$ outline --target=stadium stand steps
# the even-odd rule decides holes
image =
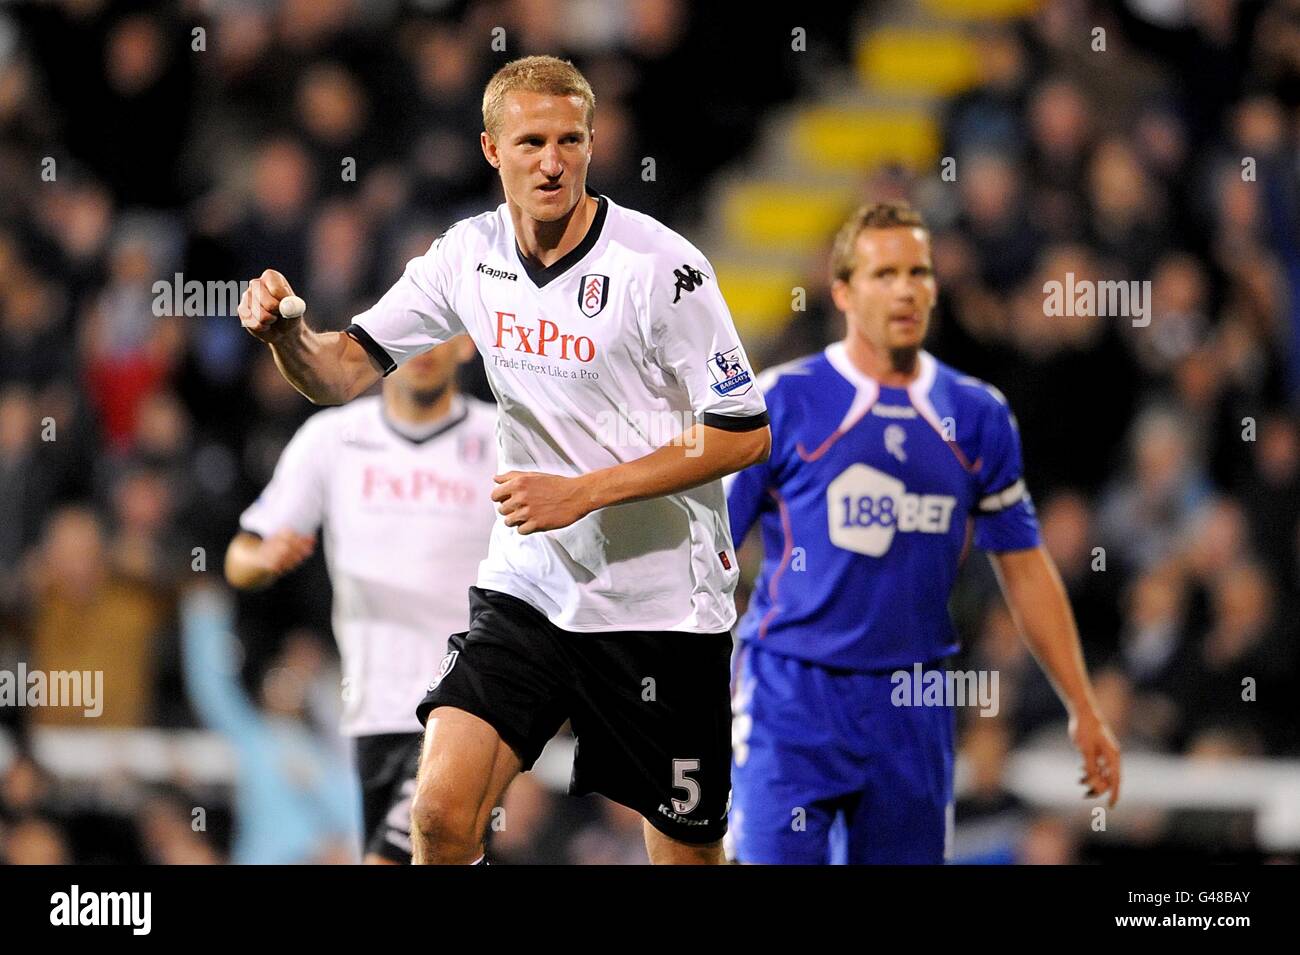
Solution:
[[[853,63],[822,94],[770,115],[756,150],[741,169],[724,171],[712,183],[706,229],[701,245],[709,250],[741,334],[760,343],[779,333],[790,318],[795,287],[807,282],[809,270],[822,267],[819,258],[837,225],[862,198],[862,184],[880,167],[895,165],[918,171],[937,169],[940,146],[939,112],[944,99],[973,85],[978,80],[978,58],[969,32],[976,23],[1027,15],[1036,5],[1035,0],[924,0],[919,4],[902,2],[886,7],[874,21],[860,24]]]

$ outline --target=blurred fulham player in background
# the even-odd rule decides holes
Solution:
[[[730,794],[729,667],[737,571],[720,477],[766,458],[770,443],[766,409],[711,267],[698,249],[661,223],[587,190],[596,100],[586,79],[570,64],[552,57],[530,57],[507,64],[492,77],[484,94],[482,151],[501,178],[506,200],[497,209],[453,224],[380,300],[342,333],[319,333],[279,314],[280,301],[294,293],[282,274],[269,270],[252,282],[239,310],[244,327],[269,345],[288,381],[315,402],[344,402],[433,345],[467,331],[479,346],[499,407],[498,521],[471,600],[470,630],[456,635],[419,712],[427,723],[412,830],[416,862],[479,862],[489,815],[516,774],[531,767],[544,745],[568,719],[578,739],[571,792],[598,792],[641,813],[650,861],[719,864]],[[677,421],[678,437],[656,447],[636,423]]]
[[[465,628],[469,617],[468,588],[475,582],[496,515],[489,499],[496,462],[494,407],[456,392],[455,370],[475,353],[470,339],[460,336],[411,360],[384,383],[382,394],[316,414],[303,425],[284,450],[270,484],[241,517],[241,528],[228,547],[225,565],[227,581],[240,589],[265,587],[295,568],[313,552],[318,529],[325,528],[325,554],[333,589],[332,622],[344,669],[342,733],[352,738],[362,794],[364,854],[368,863],[410,862],[410,807],[414,792],[422,731],[414,712],[445,650],[448,633]]]

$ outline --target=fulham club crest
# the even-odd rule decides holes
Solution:
[[[463,434],[458,443],[458,455],[461,462],[467,464],[476,464],[485,458],[486,450],[486,441],[481,435],[473,434]]]
[[[590,318],[596,317],[604,308],[608,300],[609,282],[609,276],[595,274],[583,275],[579,288],[578,295],[579,307],[583,314]]]
[[[434,680],[428,687],[429,692],[435,690],[446,676],[453,668],[457,660],[459,652],[458,650],[450,650],[445,654],[440,663],[438,672]]]

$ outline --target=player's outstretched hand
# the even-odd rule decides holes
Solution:
[[[1113,735],[1102,719],[1093,711],[1071,717],[1069,727],[1071,739],[1083,758],[1083,776],[1079,781],[1089,786],[1085,798],[1095,797],[1110,792],[1109,806],[1114,807],[1119,797],[1121,768],[1120,748]]]
[[[491,493],[491,500],[498,504],[498,512],[505,516],[505,525],[518,528],[521,534],[558,529],[569,526],[589,513],[588,497],[581,479],[565,477],[539,472],[510,471],[493,477],[497,485]]]
[[[266,570],[277,577],[291,571],[297,567],[313,553],[316,541],[314,536],[300,535],[289,529],[283,529],[262,540],[258,555]]]
[[[241,300],[238,310],[241,323],[250,334],[264,342],[270,341],[282,335],[301,318],[302,300],[296,297],[286,278],[277,271],[267,268],[260,277],[251,280]]]

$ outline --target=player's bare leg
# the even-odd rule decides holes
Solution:
[[[470,864],[484,855],[484,837],[493,807],[497,806],[509,784],[522,768],[518,757],[487,722],[459,708],[444,706],[432,710],[427,721],[412,813],[413,864]]]
[[[706,844],[692,844],[673,839],[646,822],[642,822],[648,857],[651,863],[657,865],[720,865],[725,863],[721,840]]]

